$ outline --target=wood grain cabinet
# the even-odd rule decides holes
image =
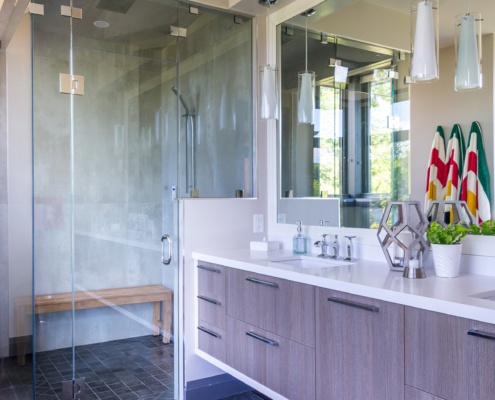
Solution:
[[[316,400],[338,399],[343,400],[369,399],[392,400],[404,400],[404,310],[403,306],[363,297],[316,287]]]
[[[313,286],[255,273],[229,268],[227,272],[226,295],[227,332],[229,339],[227,346],[227,363],[232,367],[291,400],[314,400],[315,396],[314,374],[315,370],[315,321],[314,290]]]
[[[314,374],[315,362],[315,350],[306,346],[233,318],[227,317],[227,330],[229,337],[227,348],[227,363],[232,367],[291,400],[313,400],[315,396]]]
[[[314,290],[313,286],[291,281],[235,269],[228,269],[226,291],[227,302],[226,311],[227,315],[278,335],[313,348],[315,344],[315,321]]]
[[[429,311],[407,307],[405,315],[405,332],[407,344],[405,354],[405,384],[446,400],[482,400],[495,399],[495,325]]]
[[[198,305],[198,348],[211,355],[221,361],[226,362],[226,334],[225,311],[225,296],[226,268],[220,265],[203,262],[198,262],[197,266],[198,272],[198,293],[197,297]]]
[[[198,348],[216,359],[291,400],[364,400],[495,400],[495,325],[475,321],[327,289],[200,261],[197,266],[198,286]]]

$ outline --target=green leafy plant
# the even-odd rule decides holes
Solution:
[[[455,224],[451,223],[445,227],[442,226],[436,222],[432,222],[429,226],[426,231],[426,236],[428,241],[433,244],[438,244],[451,245],[460,243],[462,238],[466,236],[470,229],[466,227],[459,223]]]
[[[483,224],[478,225],[474,224],[469,227],[469,233],[473,235],[479,235],[494,236],[495,234],[495,221],[488,220],[481,223]]]

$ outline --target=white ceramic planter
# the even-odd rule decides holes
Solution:
[[[433,255],[434,264],[435,270],[436,275],[440,277],[457,277],[459,274],[460,264],[462,249],[462,243],[458,244],[450,245],[435,244],[431,244]]]

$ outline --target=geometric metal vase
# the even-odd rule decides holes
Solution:
[[[423,257],[426,253],[428,249],[428,243],[425,237],[425,233],[428,226],[428,221],[425,214],[421,209],[421,204],[417,201],[407,201],[403,202],[389,202],[386,207],[382,216],[377,234],[381,246],[388,263],[391,270],[404,272],[403,276],[409,278],[421,278],[426,277],[422,263]]]

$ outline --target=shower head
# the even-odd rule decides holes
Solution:
[[[175,86],[171,88],[172,90],[179,99],[185,110],[187,116],[192,115],[194,115],[194,111],[191,112],[187,104],[178,90]]]

